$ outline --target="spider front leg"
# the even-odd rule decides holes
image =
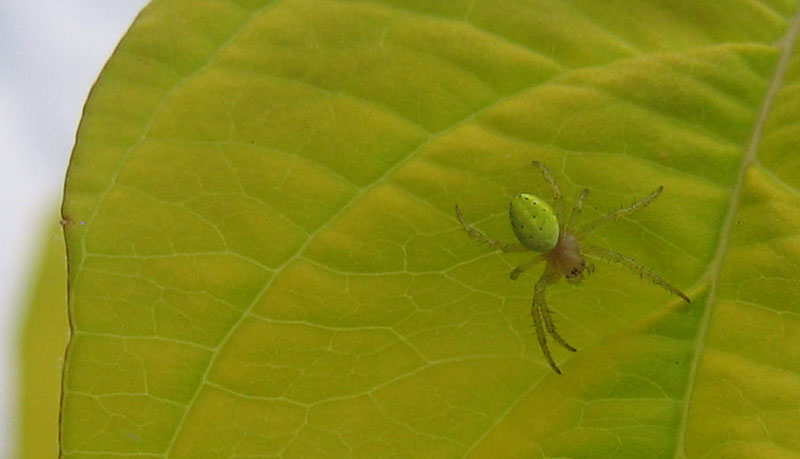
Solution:
[[[530,250],[520,243],[505,243],[496,240],[490,237],[478,229],[471,225],[467,224],[458,205],[456,205],[455,210],[458,221],[470,237],[481,243],[488,245],[494,249],[504,252],[522,252]]]
[[[583,246],[583,253],[587,256],[608,262],[619,264],[639,274],[641,278],[645,279],[652,283],[681,298],[687,303],[691,303],[691,299],[685,294],[662,278],[631,258],[617,252],[597,246]]]
[[[567,343],[556,330],[555,326],[546,303],[545,293],[548,286],[556,282],[559,278],[559,274],[548,267],[537,283],[535,287],[534,297],[532,302],[531,313],[537,335],[538,342],[546,359],[551,367],[556,373],[561,374],[560,370],[552,358],[547,342],[546,330],[561,346],[575,353],[576,349]]]

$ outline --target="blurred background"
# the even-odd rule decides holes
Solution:
[[[4,214],[0,227],[0,336],[4,340],[0,348],[0,457],[11,457],[16,442],[18,343],[26,299],[45,235],[57,219],[64,176],[84,102],[94,81],[117,44],[147,0],[115,0],[111,2],[92,0],[49,0],[23,1],[0,1],[0,206]]]

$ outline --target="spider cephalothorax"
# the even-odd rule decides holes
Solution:
[[[557,244],[545,254],[547,264],[552,266],[565,277],[567,281],[575,284],[580,283],[583,279],[583,274],[586,269],[590,271],[593,269],[592,265],[588,265],[580,252],[580,247],[577,238],[566,230],[564,230],[559,235]]]
[[[556,373],[561,373],[548,350],[546,330],[557,342],[570,351],[576,351],[557,332],[545,299],[545,291],[548,286],[557,282],[563,276],[569,283],[578,284],[583,280],[584,272],[593,272],[593,265],[586,263],[586,257],[617,263],[635,271],[642,277],[676,295],[688,303],[690,299],[682,292],[648,269],[627,256],[605,248],[583,244],[581,240],[587,233],[605,223],[613,221],[646,207],[651,202],[663,191],[663,187],[658,188],[646,197],[630,206],[622,208],[579,225],[577,220],[581,212],[583,202],[588,195],[588,190],[584,189],[579,196],[568,218],[564,218],[564,206],[562,194],[549,170],[541,162],[533,161],[534,166],[540,169],[553,191],[555,210],[539,197],[528,193],[521,193],[512,198],[509,209],[509,215],[513,231],[520,243],[504,244],[489,237],[476,228],[466,223],[458,205],[455,209],[458,220],[471,237],[494,248],[507,252],[537,251],[536,257],[512,270],[510,274],[511,279],[516,279],[525,271],[542,261],[546,262],[545,270],[535,286],[531,312],[539,344],[547,361]]]

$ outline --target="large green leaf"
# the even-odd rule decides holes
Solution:
[[[798,27],[797,2],[732,0],[496,1],[157,0],[142,13],[103,72],[87,104],[69,173],[64,206],[73,333],[67,361],[62,439],[63,456],[244,457],[797,457],[800,453],[800,244],[800,154],[800,59],[794,51]],[[559,283],[547,292],[562,333],[580,352],[553,351],[565,375],[554,375],[540,354],[528,312],[537,269],[512,283],[507,272],[530,255],[492,253],[463,234],[452,209],[459,202],[468,220],[498,239],[513,239],[505,212],[511,195],[524,190],[549,197],[547,185],[530,164],[533,159],[548,163],[570,198],[588,186],[587,218],[615,208],[664,185],[664,194],[645,211],[598,230],[592,242],[632,255],[694,298],[690,306],[617,267],[603,265],[580,287]]]

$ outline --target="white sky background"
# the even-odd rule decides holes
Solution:
[[[0,345],[0,457],[10,457],[15,438],[14,423],[16,401],[13,382],[17,370],[16,341],[22,316],[21,302],[25,295],[32,269],[38,259],[38,250],[46,230],[55,219],[65,172],[84,102],[94,81],[115,47],[147,0],[0,0],[0,207],[3,216],[0,232],[0,336],[4,340]]]

